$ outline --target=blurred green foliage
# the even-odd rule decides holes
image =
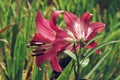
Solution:
[[[31,55],[31,49],[28,49],[26,45],[27,45],[33,36],[36,31],[35,24],[35,16],[38,11],[41,11],[44,17],[49,18],[52,12],[58,10],[68,11],[72,12],[78,16],[80,17],[81,14],[87,11],[93,14],[92,21],[101,21],[105,23],[106,25],[106,30],[101,33],[97,35],[105,35],[96,40],[99,43],[97,44],[106,43],[110,41],[120,40],[120,8],[119,6],[120,0],[68,0],[0,0],[0,80],[49,80],[51,76],[52,70],[50,69],[45,69],[46,65],[43,64],[41,68],[44,69],[40,71],[37,67],[36,69],[35,60]],[[99,55],[93,54],[89,57],[90,59],[90,63],[85,67],[81,70],[81,76],[82,78],[86,78],[86,77],[92,80],[120,80],[120,43],[116,43],[118,44],[111,44],[101,48],[103,54]],[[59,77],[58,76],[58,80],[62,80],[66,79],[65,73],[69,70],[70,66],[68,66],[63,70],[63,74]],[[69,80],[73,80],[74,76],[72,72],[69,77],[70,77]],[[65,26],[64,22],[60,22],[59,26],[60,25]],[[68,65],[71,65],[70,62]]]

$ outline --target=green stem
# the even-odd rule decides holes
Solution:
[[[79,61],[80,63],[81,54],[78,54],[76,48],[76,42],[74,42],[74,52],[77,58],[77,67],[76,69],[75,62],[74,63],[74,68],[75,76],[76,80],[79,80],[80,79],[79,74],[80,76],[80,66]]]
[[[77,75],[78,77],[77,73],[75,61],[73,61],[74,68],[75,78],[77,80]],[[74,42],[73,49],[74,47],[74,52],[76,56],[78,62],[78,60],[76,50],[76,42]]]
[[[78,80],[80,80],[80,64],[81,56],[81,47],[79,52],[80,52],[80,53],[77,53],[78,54],[77,59],[78,59],[77,64],[77,66],[78,70],[77,68],[78,73],[77,71],[78,75]]]

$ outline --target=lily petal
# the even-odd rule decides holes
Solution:
[[[95,37],[97,34],[99,32],[105,28],[105,24],[100,22],[93,22],[95,23],[90,23],[89,26],[90,30],[88,30],[87,35],[88,35],[87,40],[89,40]]]
[[[87,47],[87,48],[91,49],[97,46],[97,43],[95,42],[90,43]],[[97,51],[96,49],[96,54],[101,54],[101,50],[99,48]]]
[[[71,31],[72,33],[73,31],[73,33],[76,37],[76,29],[75,31],[76,27],[75,29],[76,26],[74,26],[75,24],[78,20],[77,16],[72,13],[68,12],[65,12],[64,14],[64,18],[66,22],[67,26],[67,29]]]
[[[51,28],[56,31],[58,28],[57,26],[56,28],[56,20],[59,15],[60,14],[64,11],[58,11],[60,10],[56,11],[52,14],[50,21]]]
[[[40,55],[42,56],[36,56],[36,64],[38,68],[45,60],[46,60],[44,55]]]
[[[52,41],[48,39],[43,36],[39,33],[36,33],[33,38],[32,41],[40,42],[45,43],[50,43]]]
[[[92,16],[93,15],[87,12],[83,14],[80,18],[80,22],[81,26],[84,26],[84,30],[85,36],[87,36],[88,26],[88,25],[90,22],[90,20]]]
[[[55,57],[50,61],[52,62],[50,62],[53,69],[58,72],[61,72],[62,70],[61,66],[59,64],[57,57]]]
[[[80,18],[80,21],[85,23],[85,24],[90,22],[90,20],[92,16],[93,15],[89,13],[88,12],[84,13]]]
[[[60,29],[56,31],[56,38],[53,45],[56,49],[58,51],[60,51],[65,50],[68,45],[72,43],[73,42],[66,41],[70,39],[71,39],[69,35],[68,36],[67,32],[61,29],[60,31]]]
[[[43,63],[45,61],[49,61],[50,62],[53,69],[58,72],[61,72],[62,70],[59,64],[57,57],[57,51],[55,47],[54,49],[52,49],[49,51],[45,53],[39,53],[37,54],[42,54],[44,55],[36,56],[36,64],[39,68],[39,64],[40,66],[42,62]]]
[[[36,18],[36,26],[40,34],[46,38],[50,39],[48,40],[54,41],[55,40],[55,36],[56,34],[54,30],[53,30],[49,24],[49,21],[43,18],[42,17],[41,13],[39,12],[38,11]]]

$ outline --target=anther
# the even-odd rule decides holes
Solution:
[[[33,50],[34,53],[41,52],[45,52],[47,50],[43,49],[40,49],[42,50]]]
[[[40,46],[45,44],[40,42],[35,41],[31,41],[30,44],[30,46]]]
[[[40,56],[44,54],[45,53],[38,53],[40,54],[36,53],[38,54],[32,54],[32,56]]]
[[[28,48],[30,48],[30,44],[28,42],[27,47]]]

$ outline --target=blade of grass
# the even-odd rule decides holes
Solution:
[[[97,50],[107,45],[116,43],[120,42],[120,40],[115,40],[117,41],[112,41],[100,44],[100,45],[90,50],[86,53],[85,52],[86,58],[87,58]]]
[[[92,69],[85,77],[87,79],[89,79],[93,72],[99,67],[100,67],[101,64],[110,53],[111,49],[111,47],[107,52],[100,60],[99,62],[98,60],[98,62]]]
[[[76,61],[77,61],[75,54],[73,53],[69,50],[65,50],[64,53],[68,55],[73,59]]]

